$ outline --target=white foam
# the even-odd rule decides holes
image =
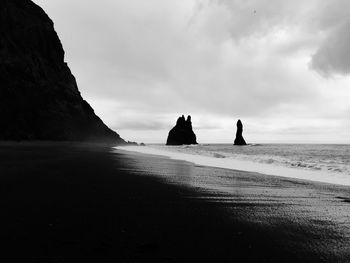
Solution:
[[[115,148],[117,149],[146,154],[165,156],[172,159],[188,161],[200,165],[221,168],[259,173],[290,178],[300,179],[313,181],[334,184],[350,186],[350,177],[344,174],[321,171],[305,170],[286,167],[281,167],[265,163],[261,163],[245,160],[239,160],[232,158],[217,158],[213,157],[174,151],[174,149],[166,149],[166,147],[159,149],[149,146],[119,146]]]

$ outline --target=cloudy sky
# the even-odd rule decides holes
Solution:
[[[199,142],[233,142],[237,118],[243,119],[245,137],[248,142],[277,142],[350,143],[350,1],[342,0],[172,0],[33,0],[44,9],[53,20],[66,52],[66,60],[77,79],[82,96],[92,105],[99,116],[125,139],[141,142],[165,142],[168,132],[174,125],[178,116],[191,114],[194,128]]]

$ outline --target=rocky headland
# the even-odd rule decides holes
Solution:
[[[115,132],[108,128],[94,112],[92,108],[82,97],[78,89],[76,81],[64,59],[64,50],[51,20],[41,8],[29,0],[0,0],[0,117],[1,123],[0,140],[40,140],[69,141],[98,141],[122,144],[126,142]]]
[[[191,116],[188,116],[186,120],[183,114],[182,116],[178,118],[176,125],[176,126],[171,129],[168,136],[167,140],[166,145],[186,145],[197,144],[195,132],[194,134],[192,127]]]

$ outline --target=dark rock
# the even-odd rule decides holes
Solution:
[[[238,120],[237,124],[237,128],[236,137],[234,143],[234,145],[247,145],[247,144],[244,139],[242,135],[243,131],[243,125],[241,121],[242,120]]]
[[[64,51],[51,20],[41,8],[29,0],[0,0],[0,117],[1,123],[0,140],[58,140],[81,141],[99,141],[117,143],[126,143],[117,133],[108,128],[94,112],[90,105],[81,97],[74,77],[64,60]]]
[[[146,146],[145,143],[141,143],[140,146]]]
[[[188,116],[186,121],[184,115],[178,118],[178,119],[175,127],[170,130],[167,141],[166,145],[184,145],[197,144],[195,132],[194,134],[192,127],[191,116]]]

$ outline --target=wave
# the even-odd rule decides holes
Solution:
[[[167,146],[153,145],[145,147],[129,146],[116,148],[142,153],[165,156],[175,159],[188,161],[196,164],[215,167],[261,173],[273,175],[335,184],[350,185],[350,166],[346,163],[347,159],[343,159],[339,160],[329,153],[325,154],[324,150],[316,149],[300,149],[300,146],[272,146],[260,145],[260,147],[233,147],[233,145],[211,145],[186,146]]]

